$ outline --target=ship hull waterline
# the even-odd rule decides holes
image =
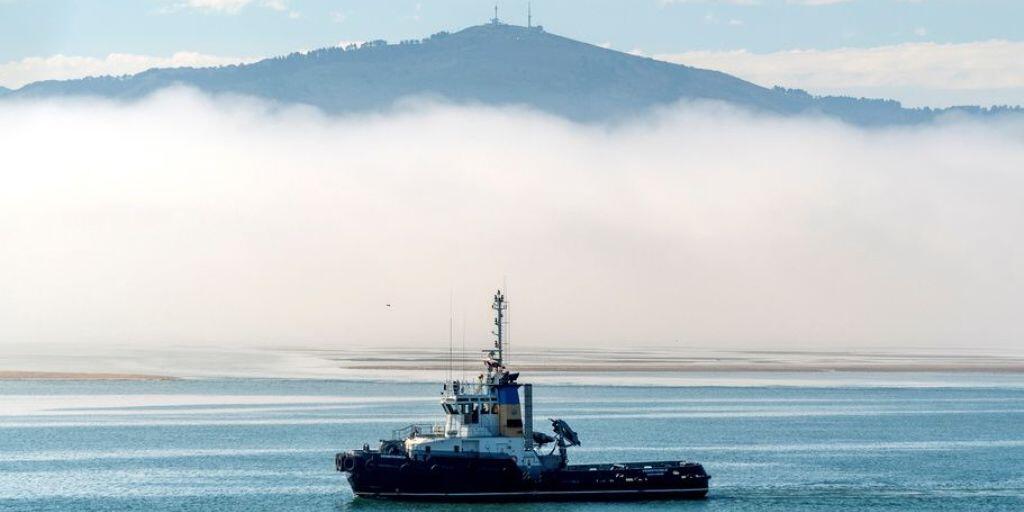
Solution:
[[[381,456],[376,453],[348,453],[338,455],[337,468],[345,473],[355,495],[363,498],[411,501],[465,502],[554,501],[629,501],[702,499],[707,496],[709,477],[699,464],[674,461],[643,462],[623,464],[585,465],[569,466],[542,472],[536,480],[526,475],[509,459],[488,459],[433,457],[427,461],[396,457]]]
[[[518,493],[452,493],[448,494],[410,493],[356,493],[359,498],[383,500],[428,502],[458,502],[475,503],[498,502],[576,502],[629,501],[706,500],[708,488],[698,489],[664,490],[604,491],[534,491]]]

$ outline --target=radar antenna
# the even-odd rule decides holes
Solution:
[[[557,442],[556,447],[552,449],[552,454],[556,448],[559,452],[560,466],[564,468],[567,464],[567,447],[581,445],[578,435],[564,420],[558,419],[549,419],[552,424],[552,428],[555,434]]]

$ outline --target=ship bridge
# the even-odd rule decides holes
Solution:
[[[445,381],[440,402],[445,414],[444,423],[427,428],[409,427],[403,430],[405,452],[414,457],[426,457],[432,453],[459,454],[463,456],[502,456],[536,458],[533,454],[532,411],[532,387],[517,383],[518,373],[509,372],[505,364],[505,311],[507,307],[504,296],[499,290],[495,295],[492,307],[495,312],[495,347],[487,351],[483,362],[487,371],[472,381],[449,380]],[[519,392],[524,387],[526,416],[524,421]]]

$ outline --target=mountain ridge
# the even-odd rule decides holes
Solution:
[[[281,102],[308,104],[333,114],[387,109],[400,99],[412,96],[432,96],[458,103],[482,103],[492,105],[524,105],[577,121],[590,122],[628,117],[664,105],[686,100],[720,101],[753,110],[783,115],[821,115],[860,125],[895,125],[927,122],[952,112],[983,116],[1023,112],[1019,107],[1002,108],[954,107],[945,109],[905,108],[894,100],[812,95],[800,89],[766,88],[722,72],[686,66],[620,52],[546,32],[541,28],[494,23],[469,27],[454,33],[441,32],[421,40],[407,40],[393,45],[381,40],[341,48],[333,47],[265,59],[254,63],[205,68],[155,68],[128,76],[110,76],[36,82],[12,91],[0,91],[5,99],[87,95],[126,99],[137,98],[175,84],[192,86],[207,92],[250,95]]]

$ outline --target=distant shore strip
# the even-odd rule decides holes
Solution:
[[[8,371],[0,370],[0,380],[120,380],[143,381],[156,381],[179,380],[175,377],[158,375],[122,373],[65,372],[29,371]]]
[[[719,373],[742,372],[948,372],[1019,373],[1024,373],[1024,361],[1004,363],[970,364],[944,363],[860,364],[851,363],[810,365],[777,363],[755,364],[615,364],[610,363],[545,365],[539,364],[522,364],[514,366],[517,371],[574,373],[579,372],[634,372],[638,373],[671,372],[702,372]],[[344,364],[342,368],[357,370],[403,371],[444,370],[448,366],[441,364],[420,363],[415,367],[397,364]]]

